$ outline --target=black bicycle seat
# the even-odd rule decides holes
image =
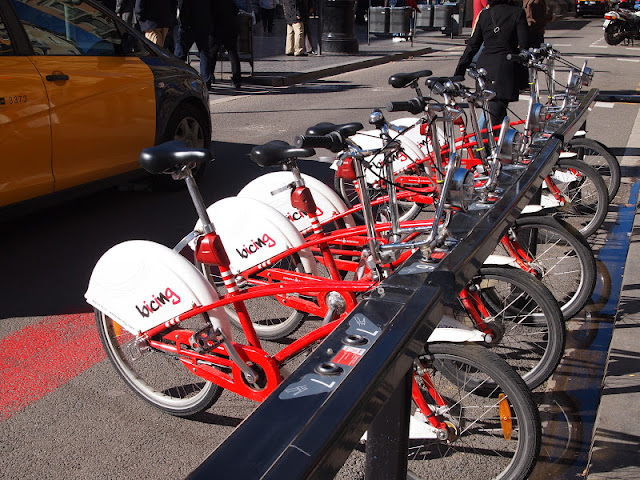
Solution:
[[[329,122],[323,122],[311,127],[306,130],[306,135],[313,136],[319,136],[326,135],[332,132],[338,132],[344,138],[350,137],[364,128],[362,124],[358,122],[355,122],[337,125]]]
[[[201,164],[213,160],[213,156],[212,152],[206,149],[190,147],[187,143],[181,140],[173,140],[142,150],[139,156],[138,162],[141,168],[152,174],[169,173],[178,170],[182,167],[191,164]]]
[[[404,88],[411,84],[414,81],[420,78],[425,77],[429,77],[434,73],[430,70],[423,70],[418,72],[408,73],[398,73],[393,75],[389,78],[388,82],[392,87],[397,88]]]
[[[315,155],[315,150],[311,148],[301,148],[295,147],[284,141],[274,140],[262,145],[254,147],[251,151],[250,157],[253,162],[263,167],[286,164],[290,159],[297,158],[305,158]]]

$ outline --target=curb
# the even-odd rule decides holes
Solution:
[[[348,63],[322,68],[312,71],[295,73],[288,75],[280,75],[268,76],[270,75],[248,77],[242,80],[247,84],[279,87],[292,85],[311,81],[326,77],[388,63],[426,54],[434,52],[432,47],[426,47],[418,50],[404,52],[356,61],[351,61]]]

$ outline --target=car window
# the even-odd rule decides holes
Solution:
[[[10,39],[3,20],[0,16],[0,55],[14,55],[14,50]]]
[[[94,7],[84,2],[77,0],[13,0],[13,4],[29,38],[36,55],[58,55],[117,56],[127,54],[145,55],[144,48],[136,44],[134,35],[128,32],[124,33],[120,31],[114,19],[104,14]]]

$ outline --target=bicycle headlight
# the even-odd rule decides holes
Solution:
[[[535,103],[532,108],[531,116],[530,121],[530,127],[534,132],[538,132],[543,130],[547,120],[548,112],[548,107],[544,105],[539,103]]]
[[[582,73],[582,83],[584,86],[588,86],[591,84],[591,80],[593,79],[594,72],[592,71],[594,70],[589,67],[585,67]]]
[[[512,128],[507,130],[499,157],[502,160],[509,162],[513,161],[516,156],[520,154],[524,141],[522,133]]]
[[[460,209],[466,211],[471,202],[474,200],[475,192],[475,182],[473,176],[469,170],[459,167],[454,171],[448,197],[448,203],[452,206]]]

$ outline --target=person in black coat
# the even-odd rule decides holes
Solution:
[[[460,59],[454,74],[464,76],[475,55],[484,43],[483,49],[478,58],[476,66],[487,70],[488,88],[496,93],[495,98],[489,101],[489,112],[493,125],[499,125],[505,117],[509,102],[517,100],[519,96],[520,86],[520,80],[517,73],[518,67],[514,61],[507,60],[507,54],[516,54],[528,45],[528,28],[525,13],[522,7],[510,4],[508,0],[488,0],[489,8],[482,10],[478,17],[475,28],[464,52]]]
[[[232,73],[232,81],[236,89],[241,87],[241,75],[240,62],[237,45],[238,30],[237,17],[239,10],[233,0],[214,0],[212,7],[212,30],[209,38],[211,55],[212,60],[211,65],[211,71],[215,72],[215,66],[219,52],[222,47],[228,52]]]
[[[169,31],[177,22],[177,0],[136,0],[135,5],[135,12],[136,18],[141,30],[149,40],[161,47],[164,46],[165,40]]]
[[[178,0],[179,13],[174,53],[179,58],[186,61],[190,49],[194,42],[198,48],[200,64],[200,74],[209,90],[214,80],[211,65],[212,61],[209,37],[212,31],[212,3],[217,0]]]

